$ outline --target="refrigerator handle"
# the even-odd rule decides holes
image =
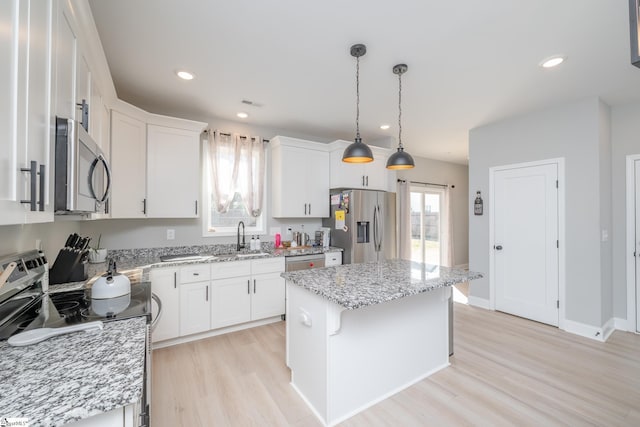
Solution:
[[[377,225],[378,227],[377,233],[378,231],[378,247],[377,251],[380,252],[382,247],[384,232],[384,222],[379,220],[383,219],[382,218],[381,210],[379,205],[377,205],[378,217]]]
[[[373,238],[374,248],[377,253],[379,251],[378,238],[378,205],[374,206],[373,219]]]

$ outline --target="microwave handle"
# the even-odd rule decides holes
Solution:
[[[104,203],[108,199],[111,189],[111,172],[108,163],[101,153],[94,160],[90,166],[89,175],[89,184],[91,193],[94,198],[100,203]],[[95,172],[95,168],[98,162],[102,162],[104,166],[107,177],[107,182],[106,187],[104,193],[100,199],[96,195],[93,186],[93,176]]]

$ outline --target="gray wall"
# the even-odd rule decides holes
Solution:
[[[566,247],[566,317],[571,320],[598,327],[602,325],[602,265],[600,239],[601,215],[601,187],[606,187],[606,181],[600,181],[601,152],[600,146],[608,119],[605,105],[595,98],[530,114],[470,130],[469,201],[478,189],[482,192],[486,208],[484,216],[475,216],[469,208],[469,247],[470,269],[486,273],[485,278],[471,282],[470,295],[485,299],[489,299],[489,212],[490,204],[489,171],[490,167],[562,157],[565,161],[565,180],[560,184],[565,186],[566,202],[566,241],[560,243]]]
[[[53,223],[35,224],[22,225],[0,226],[0,255],[34,249],[36,244],[36,239],[42,241],[42,248],[52,265],[59,250],[64,244],[69,234],[79,231],[79,223],[74,220],[69,220],[62,218]]]
[[[451,189],[452,201],[453,227],[454,261],[455,265],[467,264],[469,261],[469,237],[468,200],[469,199],[468,178],[469,168],[465,165],[461,165],[418,157],[414,157],[416,168],[404,171],[398,171],[397,175],[399,179],[404,179],[410,181],[416,181],[443,184],[455,185],[455,188]]]
[[[612,171],[611,113],[611,109],[605,104],[601,103],[599,122],[599,161],[600,159],[599,170],[600,184],[599,188],[600,202],[600,223],[601,237],[600,235],[601,301],[602,310],[601,319],[601,324],[603,325],[614,316],[613,309],[612,260],[612,244],[611,240],[612,228],[612,179],[611,175]]]
[[[616,318],[627,318],[627,293],[626,274],[627,262],[633,262],[633,257],[626,250],[626,237],[628,232],[626,228],[626,156],[640,154],[640,104],[636,104],[617,107],[612,108],[612,190],[612,249],[613,305],[613,311]]]

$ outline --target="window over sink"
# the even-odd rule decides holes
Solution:
[[[257,136],[249,137],[209,130],[204,133],[207,137],[204,144],[203,169],[203,198],[205,206],[203,218],[203,236],[207,237],[236,235],[238,222],[244,221],[246,234],[264,234],[266,229],[265,197],[266,191],[266,142]]]

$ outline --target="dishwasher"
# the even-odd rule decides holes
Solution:
[[[315,268],[320,268],[325,266],[325,254],[313,254],[311,255],[289,256],[285,256],[285,271],[287,272],[310,269]]]
[[[325,267],[325,254],[310,254],[312,255],[285,256],[285,271],[288,272]],[[287,297],[285,291],[285,306],[287,306]],[[286,314],[281,316],[282,320],[286,320]]]

